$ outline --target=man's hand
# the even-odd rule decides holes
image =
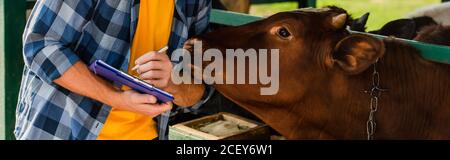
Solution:
[[[136,65],[140,65],[139,66],[136,71],[140,76],[138,77],[149,83],[159,88],[164,89],[168,86],[171,76],[172,68],[172,64],[168,56],[164,53],[158,53],[154,51],[152,51],[140,57],[135,61]]]
[[[59,78],[54,81],[57,84],[73,92],[96,100],[115,108],[142,114],[152,117],[158,116],[160,114],[171,109],[172,107],[172,103],[160,104],[156,104],[156,98],[150,95],[137,93],[137,92],[132,90],[126,91],[122,91],[112,85],[101,78],[92,73],[88,68],[82,61],[79,61],[70,68]]]
[[[171,80],[172,68],[172,64],[168,57],[166,53],[149,52],[136,60],[136,64],[139,65],[137,72],[140,74],[140,78],[151,84],[155,85],[157,87],[165,90],[172,94],[175,98],[173,102],[179,106],[186,107],[194,105],[200,101],[205,90],[205,86],[202,84],[183,84],[177,85],[173,84]]]
[[[119,109],[133,112],[142,114],[147,115],[151,117],[155,117],[166,111],[172,110],[172,106],[173,106],[171,102],[169,102],[162,104],[158,104],[157,101],[156,97],[146,94],[141,94],[137,92],[132,90],[128,90],[120,93],[118,98],[113,103],[114,106]]]

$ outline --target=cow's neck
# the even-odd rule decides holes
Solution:
[[[449,121],[446,115],[444,120],[435,113],[440,112],[449,114],[450,101],[448,98],[450,95],[450,89],[447,84],[450,84],[450,69],[449,65],[430,62],[423,59],[420,55],[418,51],[411,46],[397,41],[385,40],[386,49],[386,53],[378,64],[377,68],[380,74],[381,86],[389,90],[380,97],[379,110],[376,116],[378,123],[376,138],[394,138],[398,139],[433,138],[439,137],[439,135],[431,135],[434,131],[445,132],[444,130],[449,131],[445,125],[440,126],[434,120]],[[363,75],[366,79],[366,83],[370,85],[373,71],[374,70],[370,69]],[[365,107],[367,116],[369,110],[368,101],[366,101]]]
[[[373,68],[372,67],[358,76],[344,76],[340,74],[333,75],[327,86],[327,82],[317,82],[320,87],[315,90],[310,90],[302,99],[295,103],[277,106],[273,104],[239,102],[234,101],[253,113],[283,135],[291,139],[367,139],[366,124],[369,114],[370,95],[364,92],[371,89]],[[378,63],[377,69],[380,73],[381,87],[388,88],[387,92],[381,95],[379,103],[379,109],[376,115],[377,129],[374,138],[431,138],[427,134],[430,130],[430,114],[437,107],[450,105],[450,101],[444,99],[449,96],[450,88],[445,88],[450,82],[448,76],[450,71],[448,66],[427,62],[421,59],[416,50],[409,46],[395,42],[386,41],[386,54]],[[443,130],[445,126],[433,126],[437,129]]]
[[[382,139],[389,138],[403,138],[407,139],[422,138],[436,138],[440,135],[430,135],[435,129],[441,132],[450,131],[445,125],[438,126],[434,118],[449,122],[449,118],[443,119],[437,116],[433,117],[436,112],[443,112],[449,114],[450,98],[450,89],[447,84],[450,84],[450,68],[448,65],[429,62],[420,57],[419,52],[410,46],[396,41],[386,40],[386,53],[377,64],[376,68],[380,75],[380,86],[387,89],[387,92],[382,93],[379,99],[379,103],[378,110],[375,116],[377,124],[377,129],[375,133],[375,138]],[[347,91],[341,90],[329,92],[330,94],[323,92],[311,97],[310,110],[317,110],[321,109],[323,113],[329,112],[323,117],[313,117],[305,115],[307,117],[311,117],[310,121],[317,123],[315,127],[320,129],[317,133],[330,135],[330,138],[348,138],[352,139],[356,138],[367,139],[367,128],[366,123],[369,117],[370,107],[370,95],[363,92],[372,89],[373,65],[363,73],[357,76],[350,76],[343,79],[340,85],[346,86]],[[340,88],[332,84],[338,82],[341,77],[337,76],[331,83],[329,88]],[[324,95],[330,95],[330,100],[321,102],[313,98],[324,99]],[[312,105],[319,104],[319,107]]]

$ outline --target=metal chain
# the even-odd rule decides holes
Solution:
[[[378,110],[378,103],[381,92],[387,91],[386,89],[382,89],[380,86],[380,75],[378,71],[377,72],[377,67],[378,60],[374,63],[373,67],[374,69],[372,76],[372,87],[370,91],[365,91],[370,94],[371,97],[370,102],[370,110],[366,128],[367,130],[367,139],[369,140],[373,140],[374,138],[375,133],[376,129],[376,122],[375,115]]]

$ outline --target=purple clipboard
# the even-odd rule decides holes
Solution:
[[[119,70],[118,70],[111,66],[100,60],[97,60],[91,64],[89,68],[96,74],[101,76],[107,79],[129,87],[139,92],[149,94],[155,96],[158,100],[158,102],[163,103],[171,101],[173,101],[174,97],[170,94],[145,82],[141,80],[131,76]]]

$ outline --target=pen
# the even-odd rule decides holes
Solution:
[[[166,46],[162,48],[156,52],[158,54],[163,53],[168,50],[168,46]],[[133,69],[132,67],[132,71],[133,71],[137,70],[140,66],[140,64],[136,64],[136,65]]]

